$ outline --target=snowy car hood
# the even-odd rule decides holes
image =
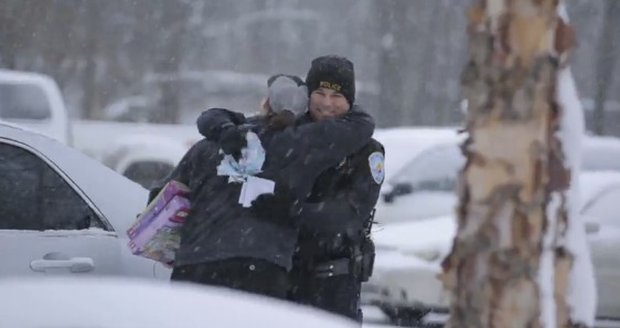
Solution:
[[[0,295],[10,295],[11,301],[0,306],[0,327],[97,327],[102,328],[135,327],[170,328],[182,327],[220,327],[241,328],[252,327],[341,328],[360,327],[352,321],[321,311],[274,299],[227,289],[194,285],[143,280],[126,280],[107,278],[72,278],[24,279],[7,279],[0,281]]]
[[[12,125],[0,123],[0,139],[6,139],[25,145],[53,163],[71,179],[94,204],[97,208],[121,235],[130,226],[137,214],[143,210],[148,196],[148,191],[142,187],[76,150],[64,145],[57,141],[35,132],[28,131]]]
[[[378,248],[396,249],[403,252],[412,252],[429,249],[436,249],[443,255],[447,254],[452,243],[456,230],[455,218],[452,216],[444,216],[433,218],[423,221],[403,222],[388,224],[383,227],[373,231],[373,239]]]

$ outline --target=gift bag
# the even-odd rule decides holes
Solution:
[[[132,226],[127,232],[130,240],[129,246],[133,254],[141,256],[161,262],[170,265],[174,262],[174,255],[180,244],[180,230],[189,211],[190,203],[187,197],[189,193],[189,188],[180,182],[175,181],[171,181],[164,186],[160,192],[147,207]]]

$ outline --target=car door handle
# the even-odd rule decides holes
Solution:
[[[44,272],[49,269],[69,269],[70,272],[75,273],[80,273],[92,271],[94,268],[94,262],[92,258],[82,257],[77,257],[64,260],[57,260],[43,259],[33,260],[30,264],[31,270],[38,272]]]

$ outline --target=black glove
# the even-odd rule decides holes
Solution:
[[[220,147],[225,154],[232,155],[237,161],[241,156],[241,149],[247,146],[246,135],[247,131],[244,129],[230,123],[223,125],[222,127],[222,131],[220,135],[219,142]]]
[[[149,191],[149,193],[147,201],[147,206],[150,204],[161,191],[164,188],[160,187],[155,187]]]
[[[252,203],[251,210],[258,219],[269,221],[276,224],[288,226],[294,225],[294,221],[291,217],[291,208],[293,205],[293,199],[287,194],[282,194],[278,195],[272,194],[261,194]]]

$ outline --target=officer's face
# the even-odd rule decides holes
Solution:
[[[309,111],[314,120],[320,121],[321,120],[332,118],[345,114],[350,108],[350,106],[346,98],[340,92],[325,88],[319,88],[311,93],[309,103]]]

